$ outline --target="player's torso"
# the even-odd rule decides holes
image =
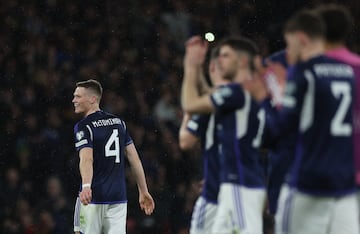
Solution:
[[[355,97],[353,114],[353,118],[354,146],[355,164],[357,172],[357,176],[356,180],[358,185],[360,185],[360,144],[357,143],[360,142],[360,56],[350,51],[345,47],[341,47],[327,52],[327,55],[332,58],[336,59],[350,65],[353,69],[355,74]]]
[[[297,175],[292,178],[299,188],[307,192],[323,194],[337,194],[345,193],[353,189],[353,185],[354,173],[352,139],[353,135],[352,114],[352,110],[354,94],[354,77],[352,68],[345,64],[339,63],[322,55],[302,65],[300,71],[306,81],[307,87],[305,92],[301,109],[299,128],[300,133],[298,139],[296,151],[296,160],[294,166]]]
[[[121,120],[117,117],[104,112],[100,112],[95,115],[89,116],[85,123],[87,128],[91,128],[91,133],[93,140],[93,178],[92,182],[93,198],[93,203],[117,203],[126,201],[125,174],[125,166],[124,168],[125,161],[124,154],[125,140],[126,133]]]
[[[202,149],[203,163],[204,185],[202,191],[202,196],[208,201],[216,203],[218,195],[220,181],[219,176],[220,167],[219,163],[218,148],[217,140],[215,137],[215,121],[214,114],[210,115],[193,115],[189,121],[187,125],[187,129],[199,137]]]
[[[218,138],[221,170],[221,174],[220,178],[221,182],[227,182],[241,184],[250,187],[264,187],[264,174],[262,166],[260,164],[260,155],[257,148],[261,145],[262,132],[265,120],[265,112],[259,109],[259,106],[253,101],[248,93],[243,91],[241,87],[232,87],[232,92],[242,92],[244,97],[244,104],[236,108],[217,111],[215,119],[216,137]],[[230,102],[237,100],[227,100]],[[230,106],[236,107],[236,104]]]
[[[204,179],[204,186],[202,194],[207,200],[215,203],[217,200],[219,190],[220,180],[220,166],[218,148],[218,141],[215,136],[215,115],[213,114],[208,117],[207,127],[204,132],[201,142],[202,147],[203,151]]]

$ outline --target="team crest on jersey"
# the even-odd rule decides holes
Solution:
[[[228,87],[223,87],[221,88],[220,88],[216,90],[215,91],[212,96],[213,96],[214,100],[215,101],[217,105],[222,105],[224,103],[224,99],[232,95],[232,90]]]
[[[82,139],[84,136],[84,132],[82,131],[80,131],[76,133],[76,137],[78,141]]]
[[[226,97],[227,97],[231,96],[233,92],[232,92],[231,88],[227,87],[223,87],[219,89],[218,90],[221,95],[221,96]]]

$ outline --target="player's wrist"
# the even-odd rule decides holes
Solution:
[[[87,188],[91,188],[91,183],[86,183],[82,184],[82,189]]]

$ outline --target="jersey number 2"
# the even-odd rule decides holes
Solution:
[[[331,85],[331,89],[333,96],[337,99],[341,99],[340,102],[339,106],[331,122],[331,124],[330,131],[333,136],[350,136],[352,131],[352,127],[350,123],[346,123],[344,122],[345,118],[346,115],[349,110],[351,103],[351,88],[349,84],[344,82],[332,82]]]
[[[105,157],[111,157],[115,156],[115,163],[120,163],[120,146],[119,142],[118,129],[113,129],[113,131],[111,135],[105,145]],[[112,147],[113,145],[113,149]]]

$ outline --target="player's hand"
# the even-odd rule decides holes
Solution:
[[[139,203],[141,208],[145,213],[146,215],[150,215],[152,214],[155,207],[155,204],[153,199],[151,195],[147,192],[139,195]]]
[[[274,73],[276,75],[277,81],[282,92],[284,91],[286,85],[287,75],[287,68],[284,67],[281,63],[271,62],[270,62],[268,66]]]
[[[253,98],[257,101],[260,102],[267,98],[269,95],[268,89],[267,88],[266,83],[263,78],[266,73],[266,68],[262,65],[261,60],[260,58],[256,58],[255,61],[255,70],[252,75],[251,79],[248,79],[244,81],[242,85],[244,89],[248,91]]]
[[[87,205],[91,202],[92,198],[92,192],[91,188],[86,187],[88,188],[83,188],[79,195],[80,200],[83,205]]]
[[[287,71],[285,67],[281,64],[277,62],[269,62],[268,64],[267,71],[263,78],[271,95],[273,103],[277,105],[277,106],[281,106],[281,104],[285,87],[286,81]]]
[[[206,55],[208,48],[208,42],[204,40],[199,36],[193,36],[186,42],[185,47],[186,50],[184,60],[184,66],[187,67],[192,67],[190,66],[198,67],[202,66],[204,63]]]

